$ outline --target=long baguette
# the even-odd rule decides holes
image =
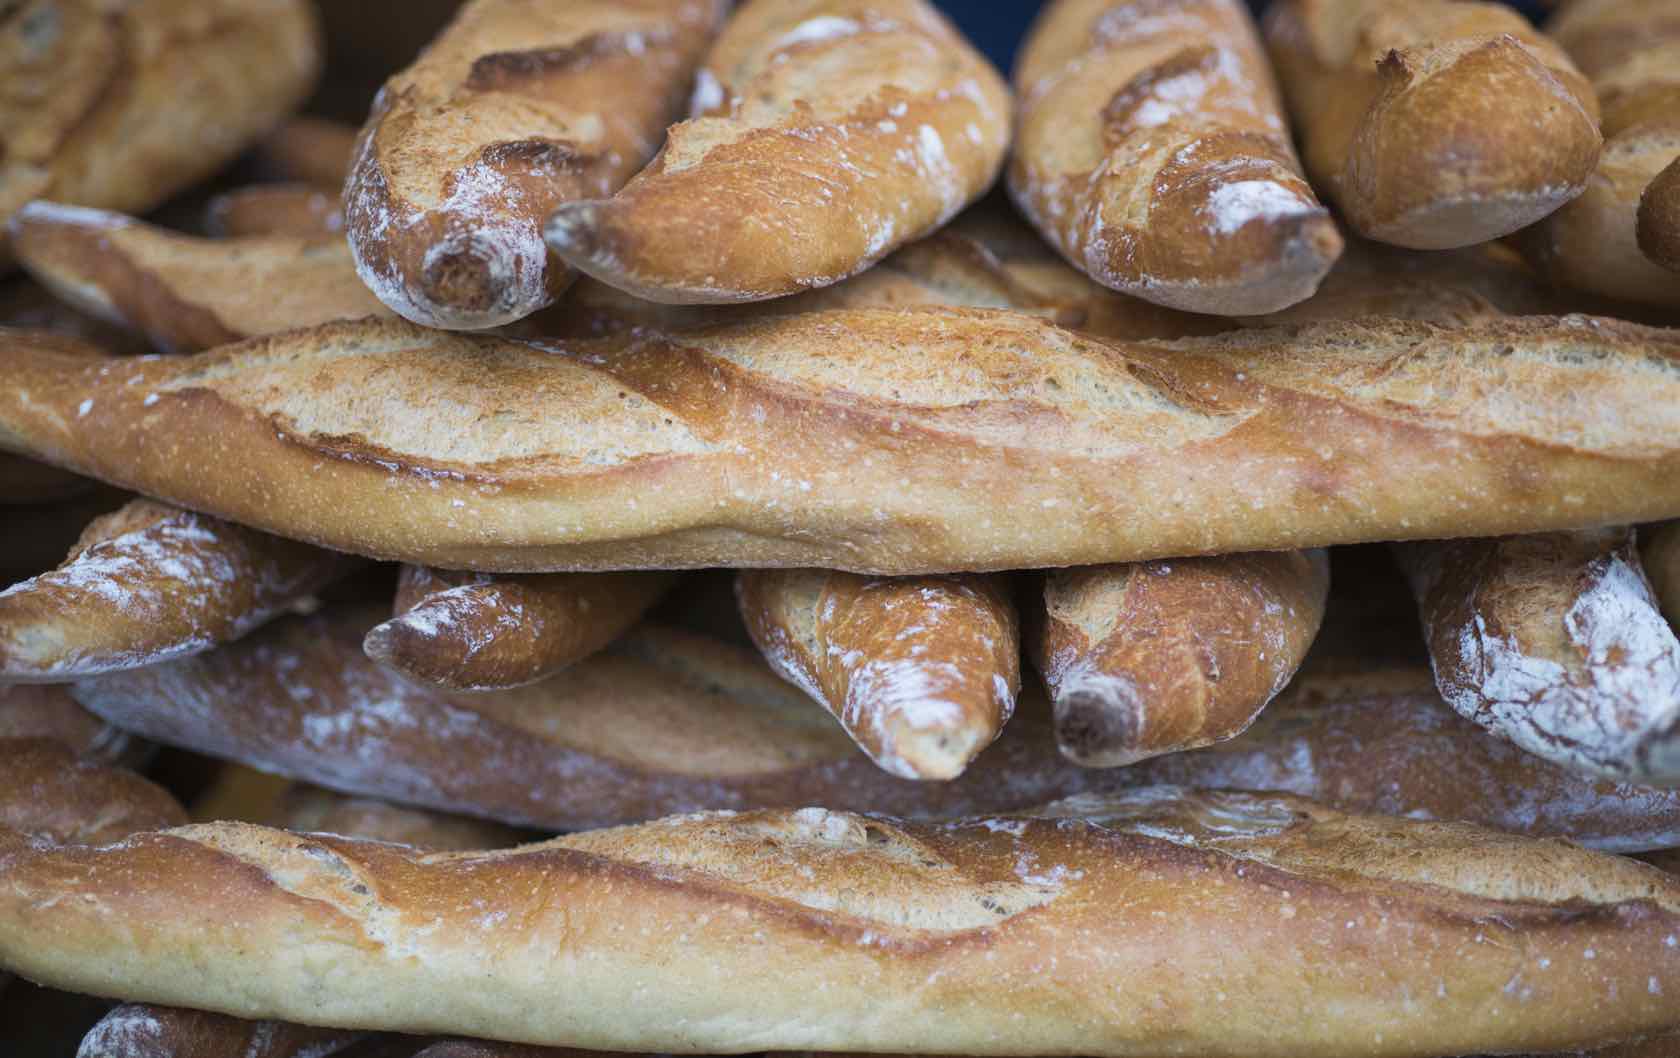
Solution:
[[[9,830],[41,844],[103,845],[122,840],[136,833],[179,826],[187,822],[186,813],[170,793],[133,772],[76,757],[67,746],[48,739],[0,739],[0,776],[0,831]]]
[[[1013,713],[1021,684],[1019,620],[1005,584],[988,577],[873,578],[825,570],[743,571],[737,582],[740,611],[751,636],[776,673],[803,689],[835,717],[864,751],[887,772],[906,779],[947,780],[956,778],[998,736]]]
[[[550,259],[540,231],[545,217],[564,200],[612,194],[653,155],[665,124],[675,115],[725,6],[720,0],[588,0],[558,5],[522,0],[473,0],[418,59],[383,88],[361,136],[345,190],[347,232],[361,279],[394,313],[429,326],[476,329],[514,322],[549,304],[572,279],[568,270]]]
[[[1311,296],[1343,248],[1336,226],[1301,174],[1270,67],[1247,7],[1238,0],[1201,0],[1176,5],[1169,17],[1157,17],[1154,0],[1058,0],[1045,8],[1026,43],[1014,76],[1021,114],[1009,184],[1017,202],[1054,247],[1104,285],[1181,310],[1250,316],[1278,310]]]
[[[155,1002],[196,1004],[239,1016],[329,1020],[356,1027],[461,1033],[556,1045],[697,1052],[792,1048],[992,1055],[1067,1054],[1130,1056],[1171,1049],[1272,1058],[1330,1058],[1356,1048],[1371,1058],[1411,1058],[1483,1048],[1506,1052],[1587,1046],[1676,1029],[1680,882],[1648,865],[1465,826],[1344,815],[1286,795],[1205,794],[1155,787],[1109,798],[1073,800],[1033,813],[931,825],[820,810],[689,816],[499,852],[425,855],[390,846],[233,824],[188,826],[104,849],[38,849],[0,834],[0,964],[52,985]]]
[[[1248,554],[1075,569],[1050,573],[1045,584],[1043,629],[1028,640],[1054,703],[1058,746],[1066,757],[1085,767],[1119,767],[1153,757],[1223,742],[1242,733],[1295,675],[1322,622],[1329,584],[1329,561],[1322,551]]]
[[[1082,792],[1104,792],[1158,780],[1198,786],[1281,789],[1353,811],[1479,822],[1540,837],[1561,836],[1608,851],[1636,851],[1680,844],[1680,793],[1589,780],[1492,738],[1441,703],[1427,670],[1300,678],[1242,737],[1206,750],[1166,756],[1127,769],[1093,770],[1070,767],[1057,751],[1048,704],[1035,688],[1027,687],[1008,730],[954,782],[932,783],[895,779],[872,763],[819,707],[768,669],[752,652],[703,636],[644,627],[554,681],[515,691],[453,699],[400,681],[369,662],[357,647],[370,617],[333,612],[308,620],[287,620],[201,658],[82,683],[76,694],[109,719],[179,745],[360,794],[556,830],[628,823],[678,811],[819,805],[920,817],[947,817],[1009,810]]]
[[[1671,271],[1680,271],[1680,157],[1652,179],[1642,194],[1636,221],[1636,237],[1642,252],[1651,260]]]
[[[1408,545],[1399,551],[1411,577],[1441,694],[1460,714],[1521,747],[1570,768],[1626,782],[1680,787],[1680,640],[1665,621],[1640,564],[1632,530],[1614,530]]]
[[[1386,539],[1540,531],[1680,516],[1680,336],[1599,318],[1523,319],[1454,329],[1384,320],[1255,331],[1177,342],[1107,343],[1020,313],[948,310],[839,312],[757,321],[669,337],[640,331],[594,342],[531,344],[424,330],[395,320],[342,323],[246,343],[200,357],[149,360],[106,372],[28,337],[0,336],[0,368],[17,386],[0,394],[0,445],[231,520],[341,550],[435,566],[511,572],[729,566],[805,566],[891,574],[1061,566]]]
[[[1266,37],[1299,133],[1308,172],[1355,229],[1368,238],[1424,250],[1468,246],[1510,233],[1539,220],[1582,192],[1601,151],[1597,102],[1591,87],[1562,50],[1505,4],[1419,0],[1396,6],[1384,0],[1281,0],[1267,13]]]
[[[395,604],[396,616],[370,630],[363,644],[368,656],[418,682],[454,690],[483,691],[519,687],[549,677],[604,648],[635,624],[676,581],[666,573],[548,574],[510,577],[405,567]]]
[[[357,560],[151,501],[137,500],[89,525],[65,562],[56,569],[0,592],[0,682],[68,682],[77,678],[151,664],[199,652],[243,635],[291,607],[359,564]]]
[[[313,5],[301,0],[144,0],[116,5],[100,0],[33,0],[16,6],[0,28],[0,80],[8,89],[0,99],[0,221],[32,199],[45,198],[136,213],[147,211],[175,193],[211,175],[275,125],[306,96],[319,69],[320,51]],[[11,264],[9,255],[0,239],[0,273]]]
[[[247,338],[338,320],[388,313],[356,278],[353,261],[342,237],[253,236],[234,240],[213,240],[172,232],[117,213],[34,202],[13,217],[10,226],[14,252],[32,276],[82,312],[142,332],[157,348],[170,352],[194,352]]]
[[[1641,199],[1658,174],[1680,156],[1680,80],[1674,73],[1680,58],[1680,3],[1675,0],[1576,0],[1563,7],[1546,22],[1546,32],[1566,50],[1595,87],[1603,109],[1604,151],[1584,193],[1523,235],[1522,242],[1532,258],[1555,282],[1606,297],[1680,309],[1680,283],[1675,275],[1642,252],[1637,229]],[[1653,212],[1648,227],[1663,227]]]
[[[835,283],[867,268],[895,249],[938,228],[990,188],[1002,166],[1010,137],[1010,92],[994,69],[927,0],[751,0],[737,10],[707,57],[694,97],[694,119],[671,127],[662,153],[614,197],[562,204],[544,228],[548,245],[571,265],[610,285],[660,303],[721,303],[765,300]]]

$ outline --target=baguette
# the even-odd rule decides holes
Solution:
[[[1541,531],[1680,516],[1680,338],[1672,332],[1586,317],[1515,320],[1454,329],[1386,320],[1252,331],[1179,342],[1108,343],[1020,313],[942,309],[840,312],[756,321],[669,337],[641,331],[593,342],[530,344],[424,330],[395,320],[331,324],[187,358],[151,359],[107,373],[30,336],[0,336],[0,371],[17,384],[0,395],[0,445],[230,520],[340,550],[446,568],[507,572],[699,567],[809,566],[888,575],[1032,568],[1382,540]]]
[[[1406,545],[1399,552],[1413,584],[1441,695],[1462,715],[1526,750],[1574,770],[1627,782],[1680,787],[1680,641],[1660,613],[1651,586],[1641,568],[1632,530],[1606,530],[1513,538]]]
[[[60,683],[91,675],[147,665],[196,653],[243,635],[295,605],[358,564],[356,560],[150,501],[138,500],[91,523],[60,567],[0,592],[0,681]]]
[[[342,237],[263,236],[231,240],[212,240],[171,232],[120,214],[35,201],[14,216],[10,224],[14,252],[32,276],[79,310],[145,334],[154,346],[168,352],[193,352],[243,339],[335,320],[386,314],[383,306],[356,279],[354,266]]]
[[[1061,803],[1033,813],[933,825],[819,810],[688,816],[498,852],[428,855],[392,846],[233,824],[187,826],[104,849],[39,849],[0,836],[0,964],[48,984],[151,1002],[189,1003],[245,1017],[333,1020],[354,1027],[494,1036],[550,1045],[695,1052],[798,1048],[917,1053],[1132,1055],[1171,1050],[1265,1058],[1326,1058],[1356,1050],[1374,1058],[1591,1046],[1676,1029],[1680,963],[1667,939],[1680,934],[1680,881],[1642,863],[1466,826],[1345,815],[1290,796],[1151,789]]]
[[[1302,144],[1307,171],[1355,230],[1369,239],[1420,249],[1442,249],[1482,243],[1535,223],[1583,191],[1600,154],[1599,111],[1593,89],[1561,49],[1505,4],[1418,0],[1398,6],[1383,0],[1281,0],[1267,13],[1266,38]]]
[[[206,227],[213,237],[225,239],[238,239],[267,236],[283,236],[311,240],[343,237],[344,225],[343,210],[338,196],[307,185],[294,183],[249,186],[214,196],[206,208]]]
[[[1177,309],[1224,315],[1255,315],[1279,310],[1311,296],[1343,248],[1336,226],[1301,174],[1265,52],[1246,7],[1240,0],[1197,0],[1176,5],[1170,16],[1160,16],[1155,0],[1057,0],[1042,12],[1015,67],[1020,132],[1008,178],[1016,201],[1053,246],[1103,285]]]
[[[1651,180],[1642,194],[1636,221],[1636,237],[1642,252],[1652,261],[1671,271],[1680,271],[1680,159],[1676,159]]]
[[[1655,591],[1661,610],[1673,627],[1680,630],[1680,521],[1642,528],[1640,536],[1642,562]]]
[[[145,1004],[122,1004],[109,1012],[83,1037],[75,1058],[323,1058],[339,1054],[366,1035],[359,1031],[315,1028],[278,1021],[248,1021],[206,1011]]]
[[[544,228],[548,245],[570,265],[614,287],[660,303],[723,303],[764,300],[832,284],[868,268],[895,249],[942,226],[990,187],[1002,166],[1010,137],[1009,89],[985,59],[925,0],[751,0],[737,11],[708,55],[695,92],[692,120],[672,126],[663,152],[615,197],[563,203]]]
[[[0,741],[0,759],[5,782],[0,783],[0,831],[8,830],[40,844],[106,845],[140,832],[180,826],[187,822],[187,814],[169,793],[134,772],[78,758],[65,745],[49,739],[18,738]]]
[[[1558,11],[1546,24],[1547,33],[1566,49],[1597,90],[1603,110],[1604,153],[1583,194],[1525,233],[1522,242],[1535,263],[1557,283],[1610,298],[1680,309],[1680,280],[1642,253],[1637,233],[1641,197],[1655,177],[1680,155],[1680,79],[1674,72],[1680,57],[1680,3],[1675,0],[1576,0]]]
[[[521,690],[453,699],[396,679],[367,660],[358,647],[369,617],[331,610],[311,619],[288,619],[203,657],[81,683],[75,694],[110,719],[174,743],[358,794],[554,830],[616,825],[683,811],[825,804],[848,810],[936,818],[1005,811],[1079,793],[1111,791],[1154,781],[1223,788],[1277,788],[1353,811],[1475,822],[1541,837],[1562,837],[1616,852],[1680,845],[1680,793],[1590,780],[1492,738],[1442,704],[1427,669],[1302,677],[1242,737],[1206,750],[1160,757],[1125,770],[1071,768],[1057,750],[1047,701],[1029,686],[1006,733],[952,783],[896,779],[872,763],[825,712],[767,668],[755,653],[703,636],[646,626],[573,668],[566,677]]]
[[[90,713],[77,704],[65,685],[0,684],[0,740],[25,739],[48,739],[58,742],[80,759],[109,764],[132,755],[136,743],[130,736]]]
[[[997,737],[1012,715],[1021,684],[1019,619],[1004,586],[992,578],[977,576],[881,579],[823,570],[741,572],[737,583],[740,611],[750,634],[773,669],[819,702],[882,769],[902,779],[953,780]]]
[[[391,78],[379,95],[356,148],[344,194],[348,238],[362,280],[393,312],[435,328],[479,329],[517,321],[552,302],[572,279],[567,269],[550,260],[541,233],[543,219],[562,201],[612,194],[655,153],[660,132],[679,109],[697,64],[725,8],[721,0],[591,0],[555,5],[523,0],[472,0],[411,67]]]
[[[304,184],[336,193],[342,190],[350,174],[351,162],[355,153],[358,129],[350,125],[320,117],[294,116],[276,129],[256,145],[254,162],[264,179],[272,182]]]
[[[669,573],[553,574],[513,577],[440,571],[410,566],[404,568],[395,605],[396,616],[370,630],[363,644],[367,656],[419,683],[461,691],[487,691],[524,686],[556,674],[608,645],[635,624],[676,582]]]
[[[1055,707],[1056,736],[1061,753],[1081,766],[1109,768],[1225,741],[1243,732],[1294,676],[1322,624],[1330,577],[1328,557],[1323,551],[1248,554],[1072,569],[1049,574],[1043,592],[1045,610],[1042,631],[1028,640]]]
[[[274,126],[307,95],[319,71],[320,51],[313,5],[303,0],[144,0],[116,5],[100,0],[25,0],[0,27],[0,82],[8,88],[0,100],[0,222],[33,198],[142,213],[216,172]],[[10,265],[10,256],[0,238],[0,272]]]

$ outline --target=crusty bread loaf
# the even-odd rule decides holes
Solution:
[[[1573,0],[1546,22],[1547,33],[1563,47],[1594,85],[1603,110],[1604,151],[1584,193],[1524,234],[1522,242],[1532,259],[1558,283],[1607,297],[1680,309],[1680,284],[1674,275],[1641,252],[1636,223],[1642,195],[1656,176],[1680,155],[1680,4],[1677,0]]]
[[[652,328],[670,333],[776,315],[863,308],[886,309],[937,306],[1014,309],[1039,315],[1077,328],[1088,325],[1085,299],[1074,301],[1020,282],[985,247],[965,236],[945,230],[906,246],[867,271],[837,284],[769,302],[721,305],[671,305],[648,301],[586,277],[575,284],[557,306],[529,319],[519,331],[543,337],[585,338],[601,336],[636,327]],[[1177,337],[1188,332],[1172,326],[1149,327],[1142,322],[1131,337]],[[1146,315],[1146,319],[1169,315],[1164,309]],[[1124,299],[1147,310],[1155,307]]]
[[[1680,157],[1650,181],[1641,197],[1636,224],[1636,237],[1642,252],[1651,260],[1671,271],[1680,271]]]
[[[370,630],[363,645],[369,657],[418,682],[453,690],[485,691],[518,687],[549,677],[602,649],[639,621],[676,581],[668,573],[550,574],[514,576],[450,572],[410,566],[404,568],[394,608],[395,616]]]
[[[0,965],[53,985],[153,1002],[187,1003],[242,1016],[332,1021],[359,1027],[464,1033],[570,1046],[700,1052],[806,1047],[915,1053],[1140,1055],[1165,1049],[1266,1058],[1410,1058],[1471,1050],[1558,1050],[1674,1030],[1680,963],[1669,940],[1680,933],[1680,882],[1649,865],[1466,826],[1344,815],[1286,795],[1202,794],[1155,787],[1014,816],[928,825],[821,810],[696,815],[496,852],[440,854],[236,824],[187,826],[104,849],[40,849],[0,839]]]
[[[1049,574],[1043,588],[1043,628],[1027,640],[1054,703],[1057,740],[1062,754],[1085,767],[1115,767],[1227,740],[1243,732],[1293,677],[1320,629],[1329,587],[1329,562],[1325,552],[1269,552],[1068,569]]]
[[[1654,589],[1662,612],[1676,629],[1680,631],[1680,522],[1670,522],[1643,528],[1640,533],[1641,558]]]
[[[146,1004],[123,1004],[110,1011],[85,1035],[76,1053],[76,1058],[323,1058],[339,1054],[366,1034],[352,1030],[322,1029],[275,1021],[250,1021],[205,1011]]]
[[[1412,580],[1441,694],[1459,713],[1526,750],[1570,768],[1627,782],[1680,786],[1680,641],[1663,617],[1640,563],[1632,530],[1610,530],[1408,545],[1398,550]]]
[[[213,196],[206,208],[206,226],[211,235],[220,238],[236,239],[265,236],[287,236],[303,239],[343,238],[344,217],[339,195],[306,184],[291,183],[252,185]]]
[[[998,736],[1013,713],[1021,685],[1019,620],[1005,584],[986,576],[877,578],[824,570],[743,571],[736,582],[740,612],[752,638],[773,669],[827,709],[867,754],[887,772],[906,779],[947,780],[956,778]]]
[[[303,0],[144,0],[116,5],[100,0],[25,0],[0,27],[0,81],[10,89],[0,99],[0,221],[31,200],[40,198],[141,213],[219,169],[281,120],[307,94],[321,62],[313,5]],[[0,272],[11,261],[0,237]]]
[[[363,130],[345,189],[346,227],[358,270],[367,286],[395,313],[429,326],[475,329],[515,322],[550,303],[571,280],[567,269],[548,258],[541,223],[563,201],[612,194],[658,149],[661,132],[683,103],[696,66],[724,10],[723,0],[589,0],[557,5],[525,0],[471,0],[414,64],[386,83]]]
[[[103,845],[122,840],[137,832],[174,827],[187,823],[186,813],[168,792],[133,772],[76,757],[67,746],[49,739],[0,739],[0,830],[9,830],[43,844]]]
[[[1307,171],[1356,230],[1371,239],[1422,249],[1441,249],[1484,242],[1532,224],[1583,191],[1601,147],[1594,90],[1561,49],[1505,4],[1418,0],[1398,5],[1382,0],[1281,0],[1267,13],[1266,37],[1302,143]]]
[[[1278,788],[1356,811],[1477,822],[1543,837],[1564,836],[1594,847],[1628,852],[1680,843],[1680,793],[1593,781],[1491,738],[1441,703],[1427,670],[1300,678],[1244,736],[1211,749],[1161,757],[1125,770],[1072,768],[1057,752],[1049,705],[1035,687],[1027,687],[1008,730],[957,779],[946,784],[901,780],[876,767],[822,709],[771,672],[754,652],[702,636],[653,627],[636,631],[557,680],[518,690],[455,699],[405,683],[369,662],[358,646],[373,615],[334,611],[308,620],[288,619],[200,658],[81,683],[75,692],[102,715],[166,741],[355,793],[556,830],[620,824],[682,811],[811,805],[928,818],[1005,811],[1082,792],[1104,792],[1155,780],[1224,788]]]
[[[358,133],[354,126],[321,117],[297,116],[288,120],[259,142],[254,149],[254,164],[264,179],[279,183],[300,183],[337,192],[343,188],[349,175]]]
[[[106,373],[35,338],[0,334],[0,371],[18,385],[0,393],[0,445],[231,520],[342,550],[447,568],[516,572],[729,566],[807,566],[893,574],[1043,567],[1389,539],[1540,531],[1680,516],[1680,335],[1597,318],[1524,319],[1454,329],[1384,320],[1253,331],[1175,342],[1108,343],[1020,313],[932,309],[840,312],[766,319],[669,337],[642,331],[593,342],[531,344],[429,331],[396,321],[346,322],[254,341],[195,358],[152,359]]]
[[[1103,285],[1178,309],[1226,315],[1254,315],[1278,310],[1311,296],[1343,247],[1336,226],[1301,174],[1270,67],[1246,5],[1238,0],[1195,0],[1164,11],[1157,0],[1055,0],[1041,14],[1016,66],[1014,82],[1019,102],[1019,132],[1009,176],[1015,200],[1054,246]]]
[[[737,10],[707,57],[694,95],[692,120],[671,127],[664,151],[615,197],[562,204],[544,228],[548,245],[568,263],[612,286],[656,302],[719,303],[764,300],[835,283],[868,267],[893,250],[940,227],[992,185],[1007,154],[1011,123],[1009,89],[994,70],[926,0],[750,0]]]
[[[0,682],[66,682],[85,676],[146,665],[199,652],[243,635],[305,599],[358,564],[355,559],[151,501],[135,500],[116,512],[93,521],[60,567],[0,592]]]
[[[213,240],[171,232],[120,214],[34,201],[12,218],[10,228],[15,255],[32,276],[79,310],[141,332],[161,351],[193,352],[251,337],[332,321],[385,314],[385,309],[358,280],[343,236],[256,236],[232,240]]]
[[[63,745],[79,758],[108,763],[131,755],[136,740],[82,708],[64,685],[0,684],[0,739],[51,739]]]

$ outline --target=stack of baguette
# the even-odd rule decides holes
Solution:
[[[0,403],[0,794],[0,1053],[34,1054],[23,1026],[70,1010],[43,1052],[94,1058],[535,1058],[607,1052],[1235,1058],[1680,1057],[1680,329],[1680,1],[1571,0],[1541,29],[1495,2],[1277,0],[1259,25],[1238,0],[1050,0],[1007,81],[927,0],[489,0],[420,5],[448,22],[369,101],[361,130],[299,112],[324,65],[369,55],[379,13],[321,15],[305,0],[29,0],[0,7],[0,219]],[[327,65],[331,114],[367,71]]]

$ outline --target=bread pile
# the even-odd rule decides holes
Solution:
[[[82,1057],[283,1058],[791,1052],[1216,1058],[1677,1057],[1680,1047],[1680,339],[1680,37],[1680,0],[1572,0],[1541,30],[1494,2],[1277,0],[1260,27],[1237,0],[1052,0],[1007,81],[925,0],[471,0],[368,101],[356,49],[415,33],[391,4],[317,11],[304,0],[28,0],[0,7],[0,270],[0,431],[0,741],[0,971],[15,974],[0,1011],[62,991],[100,997],[72,1030]],[[323,71],[317,109],[368,112],[361,130],[297,113]]]

